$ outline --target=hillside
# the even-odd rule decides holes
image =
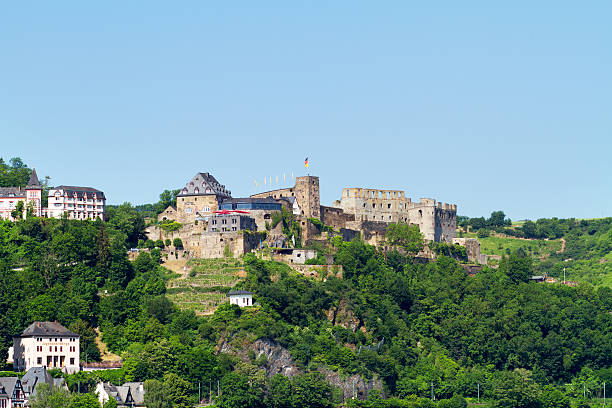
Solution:
[[[464,236],[479,237],[482,252],[488,254],[505,255],[520,248],[527,254],[534,258],[534,273],[540,275],[546,274],[559,280],[563,279],[563,270],[565,269],[567,280],[602,286],[612,287],[612,218],[582,220],[570,219],[540,219],[534,222],[528,220],[517,223],[499,222],[492,224],[493,214],[491,218],[469,219],[459,216],[461,229],[470,228],[470,233],[463,232]]]
[[[32,218],[14,223],[0,221],[0,352],[5,354],[12,336],[35,320],[55,320],[82,335],[82,360],[100,360],[96,328],[110,352],[122,358],[124,368],[110,372],[81,373],[65,377],[71,391],[92,392],[99,378],[118,384],[128,381],[146,381],[147,390],[164,389],[163,401],[174,407],[192,407],[198,400],[198,384],[218,384],[220,396],[214,398],[218,407],[292,408],[345,406],[370,408],[464,406],[464,397],[473,401],[479,388],[481,397],[491,407],[555,407],[586,406],[581,400],[582,390],[588,390],[590,397],[601,396],[601,382],[612,380],[612,290],[606,287],[547,285],[529,282],[530,276],[560,256],[555,253],[560,237],[541,245],[525,240],[502,241],[490,240],[494,250],[506,252],[504,245],[530,245],[513,250],[500,261],[498,269],[487,268],[471,278],[455,260],[441,256],[434,262],[422,264],[390,248],[384,252],[360,241],[331,240],[326,250],[343,269],[343,278],[311,279],[295,273],[285,264],[262,260],[250,253],[242,259],[194,260],[181,271],[180,264],[167,265],[176,271],[171,273],[161,265],[160,250],[141,251],[131,263],[126,252],[141,239],[144,223],[141,216],[129,203],[110,210],[108,223]],[[594,253],[598,262],[608,233],[603,222],[582,226],[563,235],[569,251],[585,258]],[[241,309],[224,301],[225,292],[233,286],[254,292],[257,306]],[[200,387],[202,400],[208,399],[206,387]],[[432,383],[437,402],[431,402]]]
[[[205,315],[212,314],[219,305],[226,301],[226,295],[229,290],[238,283],[243,267],[241,260],[228,258],[226,259],[195,259],[183,264],[185,267],[181,274],[175,274],[168,282],[167,297],[174,303],[183,310],[192,310],[198,315]]]

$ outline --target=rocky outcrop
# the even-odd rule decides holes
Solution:
[[[255,360],[261,360],[265,355],[265,369],[268,377],[279,374],[291,377],[301,372],[288,350],[273,340],[263,338],[256,340],[249,344],[239,350],[235,350],[227,339],[223,340],[217,347],[217,352],[236,355],[242,360],[246,362],[251,362],[251,358],[254,354]]]
[[[342,299],[336,307],[332,307],[327,313],[328,320],[334,325],[342,326],[343,327],[354,332],[362,326],[361,319],[357,318],[352,309],[348,303],[347,299]]]
[[[259,339],[250,345],[249,350],[252,350],[255,354],[256,359],[258,359],[265,355],[267,360],[266,371],[268,376],[272,376],[278,374],[280,374],[291,377],[301,372],[300,371],[288,350],[272,340],[266,339]]]
[[[358,399],[365,400],[372,390],[379,390],[384,398],[386,398],[383,388],[382,381],[376,375],[370,379],[363,378],[361,375],[355,374],[348,376],[343,376],[335,371],[323,368],[319,368],[319,371],[324,374],[325,378],[332,386],[340,388],[343,392],[344,400],[352,399],[354,395]]]

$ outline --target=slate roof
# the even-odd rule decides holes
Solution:
[[[22,332],[18,337],[46,336],[53,336],[76,337],[80,337],[79,335],[72,332],[57,322],[39,322],[35,321]]]
[[[227,190],[224,185],[221,185],[209,172],[203,173],[199,172],[185,186],[178,195],[179,196],[206,195],[217,195],[225,197],[231,197],[231,191]]]
[[[24,188],[14,187],[0,187],[0,197],[5,198],[13,198],[11,197],[20,198],[25,198],[26,194],[26,190]]]
[[[54,187],[50,189],[50,196],[52,191],[61,190],[68,196],[73,196],[76,191],[77,197],[79,197],[86,193],[91,196],[94,192],[99,199],[105,199],[104,192],[94,188],[90,187],[71,186],[59,185],[61,186]]]
[[[127,382],[123,384],[123,387],[129,387],[133,400],[136,405],[140,405],[144,404],[144,383],[142,382]]]
[[[29,181],[27,185],[27,188],[36,188],[40,189],[41,187],[37,174],[35,169],[33,169],[29,179]]]
[[[116,400],[119,406],[124,406],[129,403],[130,407],[132,402],[128,402],[129,397],[132,400],[134,405],[139,406],[144,404],[144,382],[128,382],[120,386],[116,386],[108,382],[103,384],[103,388],[108,395]]]
[[[227,293],[227,296],[238,295],[253,295],[254,293],[249,291],[241,290],[234,290]]]
[[[20,380],[16,377],[0,377],[0,387],[4,388],[5,393],[10,397],[8,398],[12,397],[18,380]]]
[[[55,379],[49,374],[45,367],[31,367],[22,378],[21,381],[24,391],[30,395],[30,396],[35,395],[36,386],[41,383],[49,384],[53,388],[56,384]]]

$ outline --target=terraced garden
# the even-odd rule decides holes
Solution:
[[[199,259],[191,260],[187,263],[185,272],[177,275],[168,281],[167,297],[175,303],[182,309],[190,309],[201,315],[212,314],[218,305],[226,301],[226,294],[237,282],[243,270],[242,261],[234,258],[224,258],[220,259]]]

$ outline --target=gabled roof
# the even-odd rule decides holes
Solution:
[[[35,395],[36,386],[41,383],[49,384],[53,388],[56,384],[54,378],[49,374],[45,367],[31,367],[22,378],[21,381],[24,391],[30,395]]]
[[[97,189],[91,187],[69,186],[61,185],[56,187],[51,188],[49,195],[54,194],[54,192],[58,190],[62,190],[67,196],[73,196],[76,192],[77,198],[85,194],[91,196],[95,193],[99,199],[105,199],[104,193]]]
[[[57,322],[34,322],[24,330],[18,337],[48,336],[80,337],[79,335],[72,332]]]
[[[10,397],[12,396],[16,387],[20,380],[16,377],[0,377],[0,384],[4,389],[7,395]]]
[[[199,172],[185,186],[178,195],[179,196],[206,195],[216,195],[224,197],[231,197],[231,191],[227,190],[224,185],[221,185],[209,172],[203,173]]]
[[[31,189],[36,189],[34,188],[40,189],[41,187],[37,174],[35,169],[33,169],[29,179],[29,181],[26,188]]]
[[[123,387],[129,387],[131,395],[135,404],[140,405],[144,404],[144,382],[127,382],[123,384]]]

